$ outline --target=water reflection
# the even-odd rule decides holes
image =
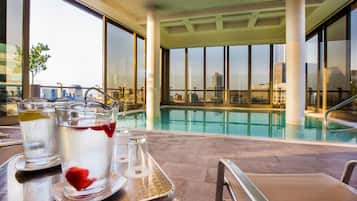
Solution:
[[[321,119],[306,117],[304,126],[285,125],[285,112],[273,111],[250,111],[242,110],[236,111],[220,110],[186,109],[176,109],[166,108],[161,110],[161,119],[153,125],[155,129],[163,130],[184,131],[200,133],[207,133],[229,135],[243,136],[266,137],[270,138],[296,140],[317,141],[340,142],[357,143],[357,134],[345,132],[343,133],[331,133],[325,130]],[[145,113],[135,113],[119,119],[119,124],[129,128],[146,128]],[[343,126],[337,124],[333,124],[334,128],[343,128]]]

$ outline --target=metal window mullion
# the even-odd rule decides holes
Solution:
[[[227,73],[226,72],[226,46],[223,46],[223,80],[224,78],[223,83],[223,103],[221,104],[226,105],[227,98],[226,89],[227,84],[226,83],[227,79],[226,78]]]
[[[321,48],[320,44],[322,40],[322,34],[320,30],[318,33],[318,41],[317,48],[318,52],[317,59],[317,77],[317,102],[315,111],[317,112],[319,110],[320,106],[320,99],[321,91],[320,93],[321,87]]]
[[[30,39],[30,0],[24,0],[23,5],[23,16],[22,29],[23,33],[22,37],[22,94],[24,99],[30,97],[29,75],[29,59]]]
[[[323,89],[325,89],[323,93],[323,113],[327,108],[328,107],[327,105],[328,87],[327,79],[326,74],[327,76],[328,72],[324,72],[323,75],[323,85],[324,85]],[[323,31],[324,35],[324,43],[323,41],[324,49],[324,67],[324,71],[328,71],[327,54],[328,49],[327,46],[327,29],[325,26],[322,31]]]
[[[351,40],[351,22],[351,7],[350,5],[347,9],[346,16],[346,71],[348,78],[349,83],[350,85],[350,89],[349,87],[350,94],[348,95],[352,96],[351,81]]]
[[[207,91],[206,87],[207,89],[206,84],[206,47],[204,47],[203,50],[204,51],[203,54],[203,78],[204,76],[203,83],[203,89],[204,87],[203,95],[203,99],[205,103],[206,101],[206,89]]]
[[[250,107],[252,103],[251,102],[251,73],[252,61],[251,63],[252,55],[252,46],[250,45],[248,45],[248,104]]]
[[[147,95],[146,91],[147,85],[146,83],[147,77],[146,71],[147,73],[147,55],[146,57],[147,53],[147,41],[148,40],[144,39],[144,86],[143,97],[144,95],[143,100],[143,104],[146,105],[146,93]]]
[[[166,50],[164,50],[162,51],[166,53],[161,56],[165,57],[165,66],[163,66],[162,72],[165,72],[163,76],[165,77],[165,78],[162,83],[162,86],[165,86],[165,93],[162,94],[162,99],[165,95],[167,96],[169,100],[166,100],[167,103],[171,104],[170,99],[170,72],[171,68],[170,63],[170,49]]]
[[[184,100],[187,105],[188,103],[188,49],[186,48],[183,50],[185,51],[184,58],[185,62],[184,60],[184,81],[185,85],[184,88],[185,86],[184,93]]]
[[[269,101],[270,105],[273,105],[273,64],[274,66],[273,61],[274,52],[273,49],[273,44],[270,44],[270,56],[269,73]]]
[[[134,31],[133,36],[133,80],[134,88],[133,86],[134,94],[134,104],[137,104],[137,73],[138,73],[137,68],[137,35]]]
[[[227,93],[226,98],[229,100],[226,100],[226,103],[229,104],[231,103],[230,92],[230,48],[231,47],[227,46],[227,53],[226,66],[227,64],[226,69],[227,74],[226,78],[227,80],[226,85],[226,89]]]
[[[308,67],[307,62],[304,62],[305,66],[304,64],[305,70],[305,110],[307,109],[309,104],[308,103],[309,100],[307,95],[308,93],[307,94],[308,88]]]

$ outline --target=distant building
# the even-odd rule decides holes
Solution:
[[[274,64],[273,79],[273,97],[272,104],[275,105],[283,105],[285,104],[286,96],[285,89],[286,91],[286,64],[282,62]]]
[[[278,85],[282,83],[286,83],[286,64],[282,62],[279,63],[275,64],[274,63],[273,80],[273,85]]]
[[[215,102],[219,102],[223,100],[224,91],[224,79],[223,74],[221,74],[217,72],[216,72],[212,75],[211,80],[211,86],[207,89],[211,90],[215,90],[214,91],[213,93],[207,93],[207,98]]]
[[[57,97],[57,90],[53,88],[42,88],[41,91],[41,97],[49,100],[55,100]]]
[[[72,87],[69,91],[70,95],[71,93],[70,97],[71,96],[73,100],[82,100],[83,98],[83,90],[81,86],[79,85],[73,85],[70,87]]]
[[[189,102],[194,104],[195,103],[199,103],[199,99],[198,95],[194,92],[192,93],[190,93],[189,96]]]
[[[174,100],[178,102],[182,102],[183,100],[183,96],[181,94],[177,94],[177,92],[174,97]]]

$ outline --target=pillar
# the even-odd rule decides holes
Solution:
[[[304,122],[305,98],[305,0],[287,0],[286,3],[286,124],[302,125]]]
[[[147,20],[147,69],[146,73],[147,79],[146,105],[147,128],[152,129],[156,120],[160,119],[160,23],[159,18],[154,7],[151,7],[148,9]]]

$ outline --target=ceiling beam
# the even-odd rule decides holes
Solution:
[[[269,11],[280,10],[285,9],[285,1],[277,0],[268,1],[257,3],[241,3],[233,5],[219,7],[215,7],[207,8],[196,10],[183,11],[160,15],[160,21],[166,21],[189,18],[200,17],[210,16],[214,15],[233,14],[244,13],[258,11]],[[325,1],[323,0],[306,0],[306,7],[315,6],[319,5]],[[139,23],[146,23],[145,17],[140,17],[137,19]]]
[[[194,32],[194,27],[193,26],[188,19],[184,19],[183,22],[183,23],[188,31],[189,32],[191,33]]]
[[[255,11],[257,12],[253,12],[249,20],[248,24],[248,28],[254,28],[256,24],[258,18],[259,12]]]
[[[274,28],[270,28],[265,30],[251,29],[240,30],[219,32],[208,32],[201,34],[175,35],[175,37],[168,37],[165,45],[169,48],[195,47],[211,46],[224,45],[236,45],[253,44],[276,43],[283,43],[285,39],[285,33],[283,27],[276,27]],[[261,37],[263,33],[265,37]]]
[[[165,27],[178,26],[183,25],[183,21],[181,20],[175,20],[177,21],[162,22],[160,24],[161,27]]]
[[[216,16],[216,29],[219,31],[223,31],[223,19],[221,15],[217,15],[219,16]]]

